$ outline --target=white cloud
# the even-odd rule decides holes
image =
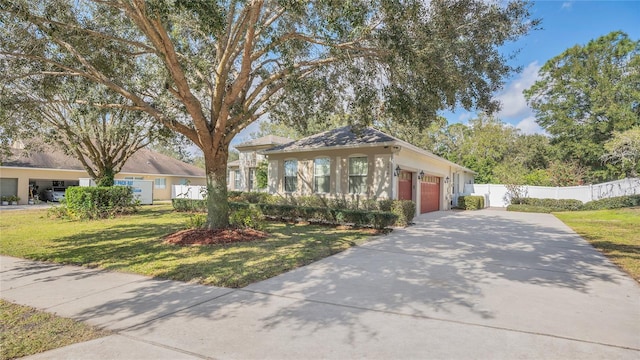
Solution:
[[[531,112],[527,105],[522,91],[525,90],[532,86],[539,77],[538,73],[541,67],[536,60],[527,66],[512,82],[508,84],[505,90],[497,96],[502,106],[501,110],[498,114],[499,117],[510,117],[521,116]]]
[[[469,112],[467,112],[460,114],[458,117],[458,122],[463,123],[468,123],[469,120],[473,117],[474,117],[474,114]]]
[[[514,126],[519,129],[520,129],[521,133],[526,134],[545,134],[544,130],[535,122],[535,117],[531,116],[525,118],[519,122]]]
[[[571,9],[573,4],[573,1],[567,1],[563,2],[563,3],[561,7],[561,9]]]

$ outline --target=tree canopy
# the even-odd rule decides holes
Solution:
[[[144,112],[164,127],[184,135],[203,150],[208,183],[209,228],[227,227],[226,168],[229,144],[236,134],[265,114],[287,118],[301,127],[314,120],[320,121],[329,113],[348,113],[356,120],[367,123],[380,113],[395,114],[395,120],[421,128],[427,126],[438,110],[458,106],[494,111],[498,106],[492,96],[513,69],[499,51],[500,46],[525,34],[539,23],[528,15],[529,4],[519,0],[497,3],[478,0],[341,1],[321,0],[312,2],[279,0],[219,1],[151,0],[0,0],[0,71],[4,83],[32,78],[47,87],[65,78],[79,77],[102,85],[125,99],[124,103],[103,105]]]
[[[615,131],[623,131],[640,124],[640,41],[631,39],[623,32],[613,32],[592,41],[585,45],[576,45],[548,61],[540,70],[540,79],[529,89],[525,91],[525,95],[536,116],[537,123],[551,135],[551,142],[555,147],[561,160],[568,161],[575,160],[582,167],[589,168],[589,180],[603,180],[619,176],[622,170],[618,168],[607,168],[601,159],[605,152],[604,143],[610,139]]]

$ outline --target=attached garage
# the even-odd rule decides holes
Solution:
[[[440,178],[435,176],[424,176],[420,181],[420,214],[440,210]]]

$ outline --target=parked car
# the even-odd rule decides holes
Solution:
[[[64,199],[65,197],[65,193],[66,189],[61,187],[55,187],[51,189],[47,189],[45,192],[45,199],[46,201],[59,202],[59,201]]]

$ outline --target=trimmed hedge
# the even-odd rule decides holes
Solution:
[[[294,220],[301,219],[307,221],[344,224],[351,224],[355,226],[370,226],[378,229],[382,229],[394,225],[398,219],[398,215],[390,212],[344,209],[332,209],[325,207],[318,207],[300,206],[285,204],[258,204],[264,215],[283,220]]]
[[[65,196],[64,207],[68,216],[72,218],[83,219],[91,219],[108,218],[117,215],[135,212],[139,206],[139,201],[135,200],[132,188],[121,186],[99,187],[80,187],[74,186],[66,189]]]
[[[635,195],[630,195],[596,200],[588,202],[582,206],[582,210],[595,210],[614,209],[630,207],[640,206],[640,193]]]
[[[484,196],[460,196],[458,199],[458,208],[469,210],[474,210],[483,209],[485,206],[485,200]]]
[[[521,204],[512,204],[507,206],[506,210],[509,211],[525,212],[536,213],[548,213],[560,211],[566,211],[564,210],[559,210],[552,208],[546,207],[536,206]]]
[[[573,199],[561,199],[539,198],[512,198],[512,204],[519,205],[529,205],[535,207],[543,207],[555,209],[566,210],[572,211],[579,210],[583,207],[582,201]]]
[[[416,210],[416,205],[413,201],[407,200],[391,200],[390,212],[394,214],[398,217],[395,223],[396,226],[408,226],[412,221],[415,216]],[[386,207],[387,203],[383,200],[379,203],[382,211],[382,205]]]

